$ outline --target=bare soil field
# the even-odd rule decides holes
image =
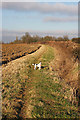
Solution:
[[[2,64],[7,63],[12,60],[19,58],[26,55],[36,51],[38,48],[39,50],[40,45],[36,44],[2,44]]]

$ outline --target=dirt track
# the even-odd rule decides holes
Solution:
[[[56,73],[56,79],[55,77],[51,78],[53,80],[54,84],[59,84],[60,80],[66,80],[66,82],[69,82],[68,77],[67,77],[69,74],[70,72],[70,76],[73,70],[76,66],[77,64],[74,65],[73,59],[71,58],[71,54],[68,55],[69,52],[66,49],[64,52],[64,48],[60,47],[56,45],[55,45],[53,49],[51,48],[52,51],[54,48],[54,59],[49,58],[52,61],[48,61],[48,64],[47,63],[47,59],[48,59],[49,55],[48,54],[48,58],[45,54],[44,60],[42,57],[43,54],[48,52],[48,47],[45,46],[47,45],[42,45],[42,47],[34,53],[28,55],[10,62],[2,69],[3,75],[3,92],[5,93],[6,90],[10,93],[13,88],[13,91],[16,90],[21,86],[21,90],[18,93],[18,95],[13,93],[12,95],[8,96],[9,98],[11,97],[12,103],[8,100],[7,95],[6,98],[4,95],[3,105],[4,107],[6,103],[8,107],[8,109],[5,109],[3,106],[3,111],[5,115],[5,110],[10,116],[11,114],[12,118],[16,118],[16,116],[18,116],[26,119],[27,118],[32,118],[31,113],[33,109],[32,104],[31,106],[32,102],[31,100],[30,102],[30,98],[35,97],[35,92],[38,91],[39,88],[36,91],[35,87],[38,82],[39,84],[40,87],[41,82],[40,84],[39,81],[42,80],[44,80],[44,77],[43,75],[50,74],[50,77]],[[41,61],[42,59],[44,64],[45,63],[47,66],[46,70],[45,67],[41,72],[37,71],[36,70],[36,75],[31,66],[31,65],[34,61],[34,63],[40,61]],[[74,86],[73,88],[69,87],[70,90],[68,95],[71,96],[72,98],[71,98],[66,95],[64,98],[65,100],[65,97],[71,101],[72,101],[72,103],[77,100],[71,100],[74,99],[73,90]],[[9,84],[12,85],[13,87],[8,90],[6,86],[10,87],[4,83],[8,83],[5,81],[9,79]],[[73,82],[70,81],[70,86],[74,81],[73,79],[74,75],[72,78]],[[16,110],[15,112],[14,105],[16,109],[17,108],[18,108],[17,112]],[[63,90],[62,93],[62,94],[65,93]],[[13,98],[13,95],[15,95],[15,98]],[[57,79],[59,81],[54,81]],[[64,88],[66,92],[66,87],[65,88]],[[46,100],[45,102],[48,102],[49,100],[48,101]],[[42,81],[42,85],[43,85],[43,81]],[[69,95],[70,93],[73,95]],[[47,77],[45,80],[46,82]],[[21,84],[18,83],[22,82],[21,83]],[[78,83],[76,82],[75,82],[76,84]],[[44,97],[43,95],[42,99]],[[53,102],[52,105],[54,105]],[[74,106],[73,110],[75,108]],[[50,50],[49,53],[50,55]],[[57,78],[59,77],[60,79]],[[52,89],[53,91],[53,86]],[[10,110],[13,109],[12,111]],[[38,73],[38,77],[37,75]],[[73,83],[72,85],[74,85]],[[15,89],[14,88],[15,85]],[[40,97],[39,95],[38,97]],[[49,67],[48,65],[49,64]],[[20,81],[21,80],[23,81]],[[51,80],[50,81],[51,83]],[[12,82],[14,83],[11,83]],[[65,85],[66,86],[66,83]],[[45,89],[45,86],[44,87]],[[50,89],[51,91],[51,88]],[[56,95],[56,92],[55,93]],[[58,94],[59,96],[59,93]]]
[[[45,45],[41,45],[41,46],[37,51],[33,53],[20,58],[12,61],[7,64],[5,65],[7,66],[2,66],[2,76],[3,82],[2,80],[3,85],[2,88],[3,86],[3,91],[2,91],[4,95],[3,94],[4,98],[2,102],[2,107],[3,105],[2,109],[3,115],[3,120],[8,119],[12,120],[9,118],[9,114],[7,119],[5,116],[6,112],[8,115],[9,113],[12,119],[15,118],[16,120],[16,118],[20,113],[20,109],[22,108],[23,100],[24,93],[26,86],[27,88],[26,83],[26,81],[28,78],[27,74],[29,66],[33,63],[31,62],[35,62],[35,60],[40,58],[40,57],[46,50],[46,49]],[[13,109],[13,106],[16,106],[18,109],[16,113],[15,109]],[[16,94],[15,90],[19,92]],[[9,98],[10,96],[11,98],[11,100],[9,100]],[[6,87],[8,84],[9,88]],[[20,77],[17,75],[20,74]],[[12,90],[12,95],[10,95],[11,93]],[[5,95],[5,94],[7,94],[6,98]],[[7,108],[4,106],[7,105]],[[19,81],[21,78],[21,82]],[[13,95],[16,97],[12,97]],[[6,81],[9,80],[8,82]],[[26,68],[26,72],[25,70]],[[12,108],[12,112],[11,110]],[[20,94],[21,93],[23,94]]]
[[[72,75],[71,71],[72,72],[77,66],[78,68],[78,61],[74,62],[73,57],[71,53],[72,46],[70,49],[69,49],[65,47],[65,45],[58,43],[57,44],[53,44],[54,49],[55,59],[52,63],[53,69],[55,68],[55,69],[58,73],[61,78],[66,80],[66,82],[67,82],[74,87],[77,87],[78,81],[78,72],[75,73],[77,74]],[[32,57],[33,59],[36,58],[42,54],[44,54],[42,53],[46,50],[45,47],[46,49],[45,45],[42,45],[42,47],[40,49],[33,53],[18,59],[12,61],[7,64],[5,68],[4,66],[2,70],[4,76],[6,73],[6,77],[8,72],[8,76],[10,74],[16,74],[17,72],[17,70],[22,69],[25,64],[24,65],[25,61],[29,61]]]
[[[34,59],[38,57],[40,55],[45,51],[45,47],[43,44],[40,49],[35,52],[31,54],[29,54],[23,57],[17,59],[10,62],[4,66],[3,65],[2,70],[3,76],[9,77],[9,75],[16,74],[18,70],[22,69],[25,65],[24,63],[30,61],[30,59]]]

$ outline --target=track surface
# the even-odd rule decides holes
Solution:
[[[67,85],[65,81],[61,79],[60,78],[58,72],[56,71],[55,70],[53,66],[53,62],[55,59],[56,54],[54,54],[55,48],[51,47],[47,45],[42,45],[37,51],[33,53],[23,57],[10,62],[2,69],[3,77],[3,120],[8,119],[8,120],[15,119],[24,119],[26,120],[26,118],[73,118],[78,117],[77,108],[77,102],[75,97],[74,99],[74,96],[72,92],[73,91],[71,87]],[[40,70],[34,70],[32,64],[33,63],[38,63],[41,61],[42,63],[42,69]],[[75,105],[74,106],[73,101],[72,99],[76,100],[75,101]]]

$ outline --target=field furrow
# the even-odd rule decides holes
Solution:
[[[2,44],[2,64],[4,64],[16,59],[24,56],[30,54],[34,52],[40,48],[40,45],[38,44]]]

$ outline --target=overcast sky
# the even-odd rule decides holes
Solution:
[[[56,37],[60,36],[67,35],[71,38],[72,37],[77,37],[78,33],[78,2],[3,2],[2,5],[2,9],[0,7],[0,15],[2,10],[2,21],[3,41],[12,41],[16,38],[16,34],[19,38],[26,32],[28,32],[32,35],[37,35],[35,34],[42,36],[48,35],[52,35]],[[7,1],[9,0],[5,0]]]

